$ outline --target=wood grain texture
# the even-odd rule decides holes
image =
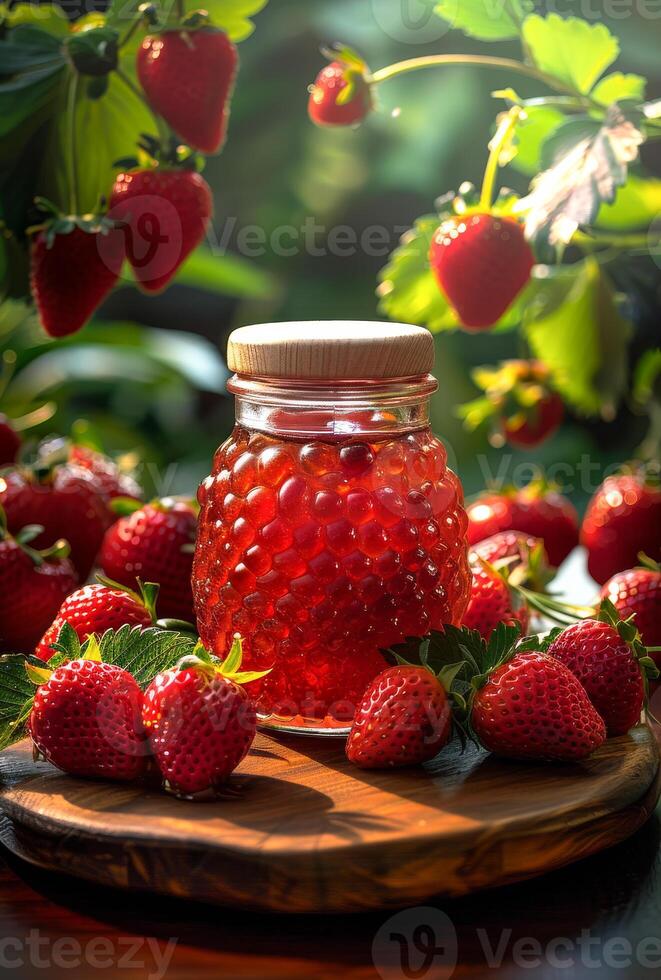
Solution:
[[[243,375],[288,379],[383,379],[425,375],[432,370],[434,363],[434,345],[432,335],[425,329],[413,325],[373,321],[316,321],[272,323],[241,327],[229,336],[227,356],[229,369]]]
[[[143,889],[225,904],[291,912],[351,911],[413,904],[434,895],[454,896],[540,874],[603,849],[629,836],[649,818],[659,796],[659,752],[650,730],[641,726],[625,737],[610,740],[589,761],[576,766],[509,763],[477,751],[447,751],[425,769],[364,773],[345,762],[340,743],[301,738],[286,740],[259,735],[253,751],[237,771],[226,799],[206,804],[187,803],[136,787],[71,778],[43,763],[33,763],[29,743],[20,743],[0,755],[0,805],[7,818],[0,829],[1,841],[17,855],[46,868],[65,871],[100,884]]]

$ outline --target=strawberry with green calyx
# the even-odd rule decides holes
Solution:
[[[187,16],[176,29],[167,28],[147,35],[138,50],[136,65],[138,78],[150,105],[186,143],[206,154],[217,153],[224,144],[229,116],[229,106],[238,66],[238,55],[236,47],[225,33],[214,27],[205,11],[197,11]]]
[[[506,758],[575,761],[583,760],[602,744],[606,737],[605,725],[580,682],[564,664],[541,650],[539,642],[532,638],[519,646],[519,628],[501,624],[487,641],[478,634],[463,628],[445,627],[444,632],[434,635],[434,658],[451,662],[460,657],[464,663],[456,673],[455,688],[466,704],[466,710],[455,720],[487,750]]]
[[[52,622],[37,645],[35,651],[35,656],[47,662],[52,655],[65,623],[74,630],[81,643],[94,634],[100,635],[111,629],[115,630],[126,624],[145,628],[152,625],[156,620],[155,606],[159,589],[157,584],[138,582],[139,593],[125,587],[102,576],[97,576],[98,584],[87,585],[74,592],[65,599]]]
[[[658,479],[647,471],[641,463],[634,463],[605,479],[589,502],[581,528],[581,542],[588,551],[588,570],[595,580],[601,585],[614,575],[634,566],[639,552],[644,552],[657,561],[661,556],[661,486]]]
[[[525,237],[522,225],[504,206],[492,205],[495,180],[502,154],[511,141],[521,110],[520,106],[514,106],[503,118],[492,141],[479,201],[475,204],[469,203],[460,195],[453,199],[455,214],[446,214],[432,239],[429,256],[430,266],[439,287],[455,311],[462,326],[469,331],[489,330],[505,314],[528,283],[535,263],[535,256]]]
[[[76,588],[78,580],[74,567],[68,558],[69,546],[62,539],[46,550],[38,550],[31,545],[43,530],[40,526],[28,525],[13,536],[8,532],[4,510],[0,506],[0,651],[31,653],[40,635],[52,620],[66,595]]]
[[[142,691],[129,672],[116,665],[103,663],[96,640],[89,642],[81,659],[72,660],[55,668],[26,665],[27,676],[38,686],[29,716],[28,729],[37,752],[54,765],[72,775],[98,777],[121,781],[132,781],[144,777],[147,771],[149,750],[141,720]]]
[[[254,739],[256,728],[255,708],[243,685],[264,676],[267,672],[241,672],[242,640],[237,636],[226,659],[220,662],[213,658],[198,643],[192,655],[183,658],[177,666],[156,676],[145,692],[142,717],[152,751],[164,779],[164,788],[178,796],[189,798],[203,798],[217,795],[230,775],[246,755]]]
[[[503,362],[498,369],[478,368],[471,373],[475,383],[484,390],[486,395],[459,407],[459,415],[464,418],[465,426],[472,430],[485,426],[489,427],[491,444],[500,447],[506,442],[517,448],[530,449],[540,444],[553,435],[560,425],[564,415],[564,405],[559,395],[549,387],[550,370],[540,361],[514,360]]]
[[[195,169],[198,161],[193,153],[172,141],[167,147],[150,137],[144,137],[140,147],[150,155],[156,165],[146,167],[133,160],[118,161],[118,165],[129,167],[118,174],[111,193],[109,215],[124,228],[126,254],[139,286],[148,293],[160,292],[168,285],[185,259],[204,239],[213,211],[212,195],[208,184]]]
[[[443,674],[438,676],[430,670],[426,662],[426,648],[424,642],[421,646],[421,665],[410,664],[398,657],[400,662],[377,675],[368,686],[356,711],[346,746],[347,759],[362,769],[389,768],[420,764],[434,758],[450,738],[452,727],[452,714],[450,700],[443,682]],[[445,678],[449,688],[451,684],[451,676],[446,673]]]
[[[32,293],[43,329],[52,337],[61,337],[74,333],[82,328],[115,285],[120,273],[125,254],[123,234],[113,220],[101,215],[63,215],[42,198],[35,203],[49,215],[44,222],[29,229],[31,238],[30,255],[30,279]]]
[[[87,579],[110,521],[106,498],[98,481],[90,471],[72,463],[39,458],[34,466],[15,466],[4,470],[0,482],[0,503],[5,509],[8,528],[14,534],[28,524],[41,526],[42,530],[33,542],[36,548],[48,548],[62,538],[69,542],[71,559],[82,581]]]
[[[473,545],[501,531],[516,530],[543,539],[550,564],[558,568],[578,543],[579,529],[578,515],[570,500],[561,493],[557,487],[542,477],[532,481],[522,488],[508,487],[480,494],[468,503],[466,510],[469,521],[468,532],[469,545]]]
[[[537,591],[544,591],[554,576],[556,570],[550,565],[543,539],[515,530],[500,532],[475,544],[469,552],[469,561],[471,565],[479,564],[480,559],[498,568],[503,562],[510,570],[524,564],[526,574],[520,582]]]
[[[506,564],[498,568],[480,558],[472,567],[472,579],[469,601],[462,619],[462,625],[468,629],[476,631],[487,640],[499,623],[513,624],[518,622],[523,632],[527,629],[529,621],[528,606],[518,590],[513,587],[510,581]]]
[[[167,498],[157,499],[145,504],[120,498],[111,506],[122,515],[106,532],[99,555],[99,564],[108,577],[133,589],[139,578],[160,583],[159,611],[162,616],[188,622],[195,621],[191,581],[194,547],[197,531],[198,505],[189,499]]]
[[[661,565],[641,553],[639,557],[640,566],[617,573],[606,582],[601,591],[601,598],[610,600],[622,620],[635,615],[635,623],[646,646],[661,647]],[[653,658],[661,667],[661,657],[657,653]]]
[[[309,90],[308,112],[311,120],[319,126],[349,126],[356,125],[364,120],[374,108],[368,68],[363,59],[348,47],[337,45],[330,49],[323,49],[322,53],[329,59],[330,63],[320,72]]]
[[[649,680],[658,679],[659,671],[641,639],[633,617],[623,621],[614,606],[607,600],[603,600],[596,618],[583,620],[554,633],[548,646],[548,653],[566,665],[584,686],[594,706],[604,721],[610,736],[623,735],[640,722],[642,712],[647,700]]]

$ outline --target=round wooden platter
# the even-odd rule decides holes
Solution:
[[[433,895],[454,896],[540,874],[593,853],[628,837],[648,819],[659,797],[659,751],[651,731],[642,725],[627,736],[609,741],[585,763],[574,765],[509,763],[469,747],[463,755],[453,745],[424,769],[363,772],[344,761],[342,740],[258,736],[253,750],[235,774],[226,798],[208,803],[185,802],[139,787],[71,778],[45,763],[33,763],[30,743],[20,742],[0,755],[0,839],[12,851],[31,862],[108,885],[149,890],[223,904],[289,912],[337,912],[416,904]]]

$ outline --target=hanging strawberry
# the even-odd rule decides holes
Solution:
[[[506,442],[517,448],[530,449],[542,443],[552,436],[559,427],[564,416],[564,405],[560,396],[549,387],[550,371],[542,362],[531,360],[512,360],[504,362],[496,369],[484,368],[475,369],[472,373],[473,381],[485,392],[483,396],[460,407],[459,412],[464,419],[467,428],[474,429],[486,425],[490,426],[490,442],[498,448]]]
[[[137,53],[136,65],[138,78],[150,105],[187,144],[207,154],[218,152],[225,140],[229,114],[229,105],[238,65],[237,49],[226,34],[212,26],[206,13],[201,11],[189,16],[179,29],[149,34],[143,41]]]
[[[342,47],[335,50],[323,52],[332,60],[317,76],[314,83],[309,89],[308,111],[311,121],[320,126],[351,126],[359,123],[373,110],[373,100],[368,75],[368,68],[363,59],[349,48]]]
[[[30,277],[32,293],[43,329],[52,337],[62,337],[80,330],[112,289],[119,277],[124,257],[124,236],[114,223],[105,217],[93,215],[88,216],[62,215],[46,202],[39,201],[40,206],[48,209],[50,216],[45,222],[32,230],[30,254]]]
[[[179,147],[172,146],[165,149],[154,139],[146,137],[140,147],[152,155],[155,165],[151,167],[138,167],[137,160],[121,161],[136,165],[118,174],[110,197],[110,212],[114,220],[123,227],[126,240],[126,253],[138,283],[147,293],[159,292],[168,285],[185,259],[204,239],[213,209],[211,190],[203,177],[193,169],[194,161],[192,155],[181,160]]]

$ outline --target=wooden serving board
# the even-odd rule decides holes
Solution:
[[[258,736],[253,750],[232,779],[232,795],[211,803],[189,803],[137,787],[78,779],[62,774],[46,763],[33,763],[30,744],[24,741],[0,754],[0,840],[16,854],[37,864],[109,885],[150,890],[224,904],[290,912],[336,912],[416,904],[433,895],[454,896],[540,874],[610,846],[633,833],[651,815],[659,795],[659,751],[651,731],[642,725],[627,736],[609,741],[589,760],[581,765],[527,764],[502,761],[472,748],[462,755],[453,746],[425,769],[363,772],[345,762],[341,740]]]

